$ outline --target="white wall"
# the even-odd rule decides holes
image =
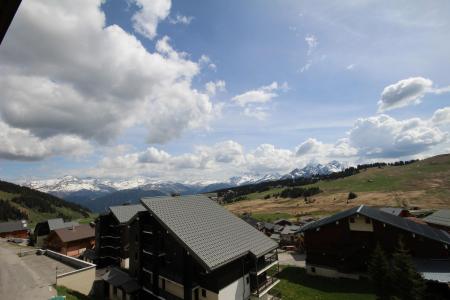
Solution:
[[[249,274],[244,275],[246,276],[240,278],[234,282],[219,291],[219,295],[218,300],[227,300],[232,299],[241,300],[248,299],[250,296],[250,279],[248,284],[247,282],[247,278],[249,278]]]

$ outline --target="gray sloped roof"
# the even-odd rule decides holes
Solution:
[[[56,218],[58,219],[50,219],[47,221],[49,226],[50,231],[65,228],[67,228],[80,225],[79,224],[79,223],[75,221],[67,222],[63,222],[65,221],[61,218]]]
[[[399,216],[402,212],[404,210],[403,208],[393,207],[384,207],[380,208],[381,211],[392,214],[392,215]]]
[[[423,236],[427,238],[448,244],[450,244],[450,234],[442,230],[433,228],[427,225],[419,224],[410,220],[387,213],[375,208],[362,205],[361,206],[352,208],[348,210],[340,212],[336,214],[308,224],[301,228],[301,231],[306,231],[320,227],[324,225],[332,223],[355,214],[359,214],[389,225]]]
[[[109,208],[111,212],[115,217],[121,224],[129,222],[137,213],[142,211],[146,211],[146,208],[144,207],[140,204],[135,204],[137,205],[129,205],[113,206]]]
[[[450,210],[448,209],[441,209],[443,210],[439,210],[424,218],[423,220],[428,223],[433,224],[445,226],[450,227]]]
[[[25,221],[11,221],[9,222],[4,222],[0,223],[0,233],[11,232],[25,230],[27,230],[27,222]]]
[[[167,197],[155,197],[142,199],[142,203],[157,220],[182,243],[195,258],[205,267],[207,271],[211,271],[249,253],[259,257],[274,249],[278,246],[275,242],[256,229],[215,202],[202,195],[193,195],[191,196]]]

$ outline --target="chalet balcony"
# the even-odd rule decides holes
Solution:
[[[269,293],[270,290],[280,282],[281,281],[277,278],[273,276],[265,276],[264,280],[260,281],[259,279],[259,275],[256,284],[252,285],[252,296],[255,297],[260,298]]]
[[[277,251],[275,251],[265,255],[264,257],[257,260],[255,268],[250,272],[251,274],[259,276],[259,275],[268,270],[278,265],[278,255]]]

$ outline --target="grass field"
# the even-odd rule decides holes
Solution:
[[[303,268],[295,267],[282,267],[282,270],[278,276],[281,281],[274,289],[274,291],[280,292],[283,300],[367,300],[377,299],[376,298],[369,283],[365,281],[358,281],[347,279],[332,279],[320,277],[308,276]]]
[[[55,288],[57,291],[58,296],[65,296],[66,298],[66,300],[91,300],[93,299],[80,293],[69,289],[63,286],[56,286]]]
[[[251,216],[255,219],[259,221],[272,222],[278,219],[290,219],[294,217],[293,215],[286,213],[255,213]]]
[[[56,218],[59,212],[72,218],[72,220],[77,220],[81,223],[88,223],[94,220],[97,216],[97,214],[91,214],[88,218],[84,218],[81,214],[70,209],[66,207],[55,207],[57,213],[49,213],[41,212],[24,207],[10,200],[17,196],[17,194],[8,193],[0,190],[0,199],[5,200],[10,202],[10,204],[18,208],[23,211],[27,214],[29,218],[28,223],[28,228],[33,228],[37,223],[47,219]]]
[[[448,208],[450,204],[450,155],[441,155],[403,166],[388,166],[380,168],[372,168],[362,171],[356,175],[336,180],[320,181],[310,186],[318,186],[323,192],[311,197],[314,203],[305,203],[303,198],[289,199],[275,198],[263,199],[267,195],[272,195],[280,192],[283,188],[274,188],[268,191],[246,195],[247,200],[241,201],[226,205],[229,210],[238,214],[249,212],[255,215],[275,214],[302,215],[326,215],[355,206],[363,204],[374,206],[417,206],[423,208]],[[359,196],[355,199],[347,202],[348,193],[352,191]]]

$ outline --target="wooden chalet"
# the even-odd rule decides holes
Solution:
[[[68,228],[57,229],[53,231],[48,235],[47,242],[47,247],[52,250],[68,256],[74,257],[78,257],[82,255],[86,249],[93,249],[95,244],[95,231],[94,227],[89,224],[83,224],[81,225],[75,226]]]
[[[362,205],[306,225],[301,230],[304,235],[306,254],[306,266],[308,274],[336,277],[358,278],[367,271],[367,263],[374,248],[379,244],[387,254],[393,253],[398,244],[399,239],[401,239],[413,258],[422,261],[435,262],[440,260],[441,264],[449,261],[449,255],[450,235],[444,231],[411,221],[377,209]],[[450,273],[450,269],[446,271]]]
[[[0,237],[3,238],[20,238],[25,239],[29,237],[29,230],[27,226],[27,221],[25,220],[20,220],[18,221],[14,221],[4,222],[0,223]]]
[[[56,218],[54,219],[50,219],[36,224],[33,234],[33,238],[34,246],[36,247],[47,248],[47,238],[50,233],[55,230],[65,228],[69,228],[80,225],[75,221],[66,222],[61,218]]]
[[[128,269],[129,265],[129,247],[130,243],[129,238],[129,222],[140,212],[148,211],[140,204],[136,205],[126,205],[110,207],[109,212],[98,217],[96,221],[96,263],[101,267],[109,266],[113,265]]]

